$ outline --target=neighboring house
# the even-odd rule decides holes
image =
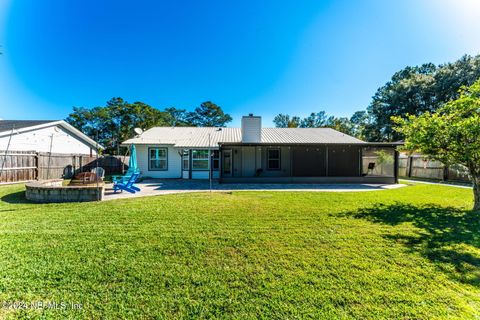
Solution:
[[[262,128],[260,117],[251,115],[242,118],[242,128],[186,127],[155,127],[145,131],[141,135],[123,142],[123,145],[136,145],[138,165],[144,177],[159,178],[207,179],[211,176],[223,182],[269,182],[273,183],[304,182],[327,183],[331,182],[348,183],[395,183],[397,179],[398,153],[395,149],[398,143],[368,143],[329,128]],[[383,160],[385,169],[374,174],[374,170],[369,170],[370,166],[381,165],[375,163],[377,150],[382,150],[383,159],[390,154],[391,161]]]
[[[69,124],[62,120],[51,121],[45,120],[0,120],[0,150],[6,150],[7,148],[12,151],[28,151],[47,152],[67,154],[78,154],[95,155],[98,149],[103,148],[93,140]]]

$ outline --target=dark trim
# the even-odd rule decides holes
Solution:
[[[168,171],[168,147],[148,147],[147,153],[148,165],[148,171]],[[167,164],[165,169],[151,169],[151,160],[153,160],[154,159],[150,159],[150,150],[152,149],[165,149],[166,153],[166,164]]]
[[[363,176],[363,148],[359,148],[359,175],[362,176]]]
[[[192,179],[192,149],[189,149],[189,171],[188,169],[189,173],[189,179]]]
[[[223,162],[222,160],[223,156],[223,152],[222,148],[219,148],[219,158],[220,156],[219,161],[219,181],[221,184],[223,172]]]
[[[282,159],[281,152],[281,148],[279,147],[267,147],[266,150],[267,155],[266,156],[266,160],[267,164],[266,165],[266,169],[269,171],[277,171],[281,170],[282,166],[281,165],[281,157]],[[279,163],[279,167],[277,168],[270,168],[269,165],[269,159],[270,161],[269,152],[271,150],[278,150],[279,156],[278,158]],[[255,153],[255,158],[256,158],[256,154]],[[277,160],[278,159],[273,159],[273,160]],[[255,159],[255,163],[256,161],[257,159]]]
[[[399,175],[399,154],[398,150],[395,150],[394,161],[394,175],[395,183],[398,183],[399,181],[398,177]]]

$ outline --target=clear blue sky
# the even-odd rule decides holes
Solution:
[[[64,119],[74,106],[96,106],[117,95],[129,101],[142,101],[159,108],[171,106],[192,109],[204,101],[210,100],[220,105],[235,118],[232,126],[238,125],[240,116],[251,112],[264,117],[264,125],[272,126],[271,120],[278,112],[304,116],[314,111],[324,110],[336,116],[350,116],[354,111],[366,108],[376,89],[387,81],[394,72],[406,66],[429,62],[440,63],[454,60],[465,54],[480,54],[480,0],[404,0],[392,1],[378,0],[344,1],[299,0],[293,1],[263,0],[226,1],[84,0],[59,1],[55,0],[0,0],[0,43],[4,54],[0,58],[0,119]]]

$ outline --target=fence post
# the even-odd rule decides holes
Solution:
[[[408,161],[408,174],[407,172],[408,177],[411,177],[412,172],[412,168],[413,156],[409,155],[407,161],[408,159],[407,163]]]
[[[449,167],[446,165],[444,165],[443,176],[443,181],[447,181],[448,180],[449,172]]]
[[[39,169],[39,155],[37,151],[34,155],[34,168],[35,166],[34,173],[34,180],[39,180],[39,174],[40,176]]]

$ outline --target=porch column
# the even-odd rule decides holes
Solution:
[[[395,183],[398,183],[398,179],[399,159],[399,151],[394,148],[394,155],[395,153],[394,160],[394,175]]]
[[[192,179],[192,149],[189,149],[189,156],[188,154],[189,160],[189,179]]]

